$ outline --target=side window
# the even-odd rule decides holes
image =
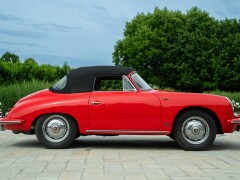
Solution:
[[[97,91],[122,91],[123,89],[122,84],[123,86],[122,80],[122,76],[97,76],[95,80],[94,90]]]
[[[126,76],[97,76],[95,80],[94,89],[94,91],[136,91],[135,87],[134,87]]]
[[[65,76],[54,85],[53,84],[53,89],[56,90],[62,90],[66,85],[67,81],[67,77],[65,74]]]

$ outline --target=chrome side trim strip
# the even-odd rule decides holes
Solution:
[[[0,125],[10,125],[21,124],[21,120],[15,120],[11,121],[7,120],[9,121],[0,121]]]
[[[168,135],[171,133],[168,131],[139,131],[135,130],[137,131],[131,130],[86,130],[87,133],[101,133],[116,134],[149,134],[164,135]]]

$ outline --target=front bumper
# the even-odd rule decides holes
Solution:
[[[240,114],[234,113],[236,114],[234,114],[236,118],[235,119],[231,119],[227,121],[227,123],[235,126],[235,131],[240,131]]]
[[[228,120],[227,123],[230,124],[236,125],[240,125],[240,114],[236,113],[234,113],[234,115],[236,118]]]
[[[8,119],[0,118],[0,131],[4,131],[4,129],[5,131],[4,126],[14,125],[18,125],[23,123],[23,120],[12,119]]]
[[[240,118],[236,119],[228,120],[228,122],[229,124],[240,125]]]

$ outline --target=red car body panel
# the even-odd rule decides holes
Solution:
[[[189,93],[182,93],[170,92],[158,91],[156,93],[160,99],[161,100],[162,108],[162,126],[164,131],[170,131],[172,130],[172,126],[176,117],[179,113],[185,109],[192,108],[204,109],[209,110],[216,115],[218,119],[219,119],[224,133],[229,133],[234,131],[236,127],[236,125],[228,124],[227,120],[236,118],[233,113],[232,108],[226,98],[221,96],[205,94]],[[169,126],[163,125],[165,124],[169,124]]]
[[[152,130],[161,131],[161,105],[160,101],[158,97],[155,93],[151,92],[106,92],[96,91],[91,93],[90,98],[90,102],[98,101],[102,103],[98,105],[89,105],[89,129],[100,130],[135,130],[140,131],[144,130],[149,131],[154,131]]]
[[[97,91],[67,94],[55,93],[47,89],[32,94],[18,101],[9,113],[7,117],[0,119],[0,122],[18,120],[20,120],[21,124],[9,125],[4,125],[4,129],[22,131],[29,131],[34,124],[38,117],[48,114],[66,114],[73,117],[77,123],[81,134],[164,134],[166,135],[171,133],[174,122],[179,113],[189,108],[198,108],[208,110],[217,117],[223,133],[229,133],[234,131],[237,125],[238,124],[229,123],[229,120],[235,119],[231,105],[225,97],[213,95],[189,93],[179,93],[153,90],[143,91],[136,85],[129,74],[128,76],[131,82],[134,84],[137,91]]]
[[[26,131],[30,130],[33,123],[38,117],[44,114],[51,114],[58,113],[67,114],[73,117],[77,121],[81,133],[86,134],[86,130],[126,130],[149,131],[167,131],[171,132],[173,123],[178,113],[187,108],[192,107],[209,109],[216,114],[221,123],[224,134],[225,133],[234,132],[236,125],[230,124],[227,121],[234,118],[231,107],[226,99],[219,96],[196,94],[178,93],[160,91],[126,92],[113,92],[109,93],[105,92],[80,93],[72,94],[59,94],[53,93],[48,90],[44,90],[35,95],[19,101],[4,120],[18,119],[24,121],[24,123],[19,125],[6,125],[4,129]],[[90,102],[93,101],[102,101],[102,104],[93,106]]]
[[[63,94],[52,93],[47,89],[42,91],[36,95],[32,97],[28,97],[21,100],[13,107],[8,116],[4,118],[4,120],[13,119],[21,119],[26,123],[19,125],[13,125],[5,126],[5,129],[24,131],[29,131],[34,121],[40,116],[46,114],[60,113],[61,114],[67,114],[75,118],[79,126],[84,129],[84,128],[88,127],[88,102],[90,93]]]

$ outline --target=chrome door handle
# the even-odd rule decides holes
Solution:
[[[99,101],[95,101],[91,102],[91,105],[98,105],[103,104]]]

